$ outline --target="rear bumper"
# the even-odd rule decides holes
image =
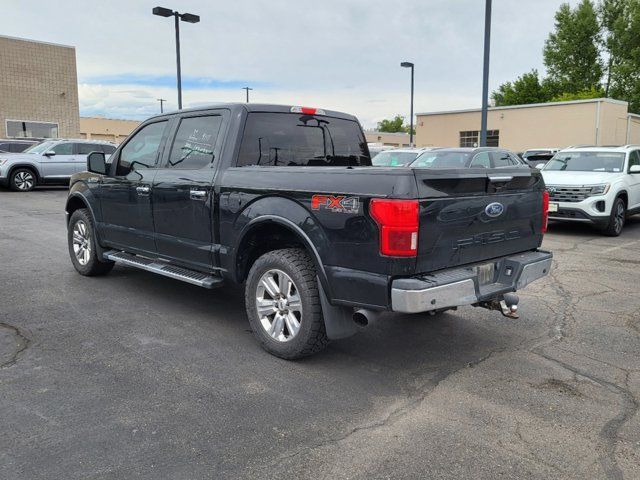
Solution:
[[[513,292],[523,288],[532,282],[548,274],[551,267],[552,253],[544,251],[534,251],[500,258],[491,262],[494,266],[490,283],[481,282],[476,266],[459,267],[438,272],[409,278],[395,279],[391,286],[391,311],[410,313],[426,312],[446,308],[474,304],[495,299],[504,293]]]

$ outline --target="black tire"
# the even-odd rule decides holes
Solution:
[[[603,233],[608,236],[619,236],[623,230],[626,218],[626,204],[622,198],[618,197],[614,202],[611,211],[610,217],[607,226],[603,229]]]
[[[68,248],[72,263],[77,272],[85,276],[95,276],[107,274],[114,267],[114,262],[110,261],[105,261],[99,258],[96,246],[94,223],[89,209],[77,209],[71,216],[68,227]],[[76,238],[84,237],[83,250],[87,254],[82,256],[83,260],[80,259],[74,247],[74,234],[81,234]]]
[[[19,167],[12,171],[10,175],[9,181],[10,189],[14,191],[25,192],[31,191],[37,184],[37,176],[33,170],[26,168]]]
[[[245,285],[245,304],[249,322],[255,336],[263,348],[270,353],[281,358],[291,360],[311,355],[324,349],[329,343],[326,333],[318,289],[315,265],[309,255],[302,249],[289,248],[272,251],[260,256],[252,266]],[[259,295],[270,296],[261,281],[265,275],[278,271],[286,273],[293,285],[289,291],[294,292],[291,297],[293,299],[297,293],[301,306],[297,333],[287,340],[277,340],[267,330],[258,314],[257,300]],[[283,315],[282,336],[291,335],[288,322]],[[274,308],[272,326],[275,321],[278,306]],[[270,320],[266,314],[263,318],[266,323]],[[287,307],[281,312],[290,312]]]

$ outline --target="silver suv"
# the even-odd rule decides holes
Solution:
[[[23,192],[32,190],[38,184],[58,184],[67,185],[71,176],[75,173],[86,170],[87,155],[94,151],[103,152],[107,158],[115,151],[116,145],[110,142],[93,140],[69,140],[58,139],[41,142],[20,153],[13,154],[9,153],[0,154],[0,186],[8,187],[14,190]]]

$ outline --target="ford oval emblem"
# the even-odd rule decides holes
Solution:
[[[504,207],[501,203],[495,202],[486,206],[485,211],[486,215],[492,218],[495,218],[501,215],[504,211]]]

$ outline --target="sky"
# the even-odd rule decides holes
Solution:
[[[158,98],[166,98],[165,111],[177,108],[174,20],[151,15],[153,6],[162,6],[200,15],[200,24],[181,23],[183,107],[219,102],[245,101],[244,86],[252,87],[251,102],[303,105],[348,112],[357,116],[365,128],[373,128],[380,120],[400,114],[409,119],[410,71],[399,66],[405,60],[415,63],[415,112],[420,112],[479,107],[481,103],[484,0],[74,0],[3,0],[1,34],[74,46],[76,50],[81,115],[140,120],[160,112]],[[493,0],[491,43],[490,89],[534,68],[543,73],[542,47],[554,24],[554,14],[561,0]]]

